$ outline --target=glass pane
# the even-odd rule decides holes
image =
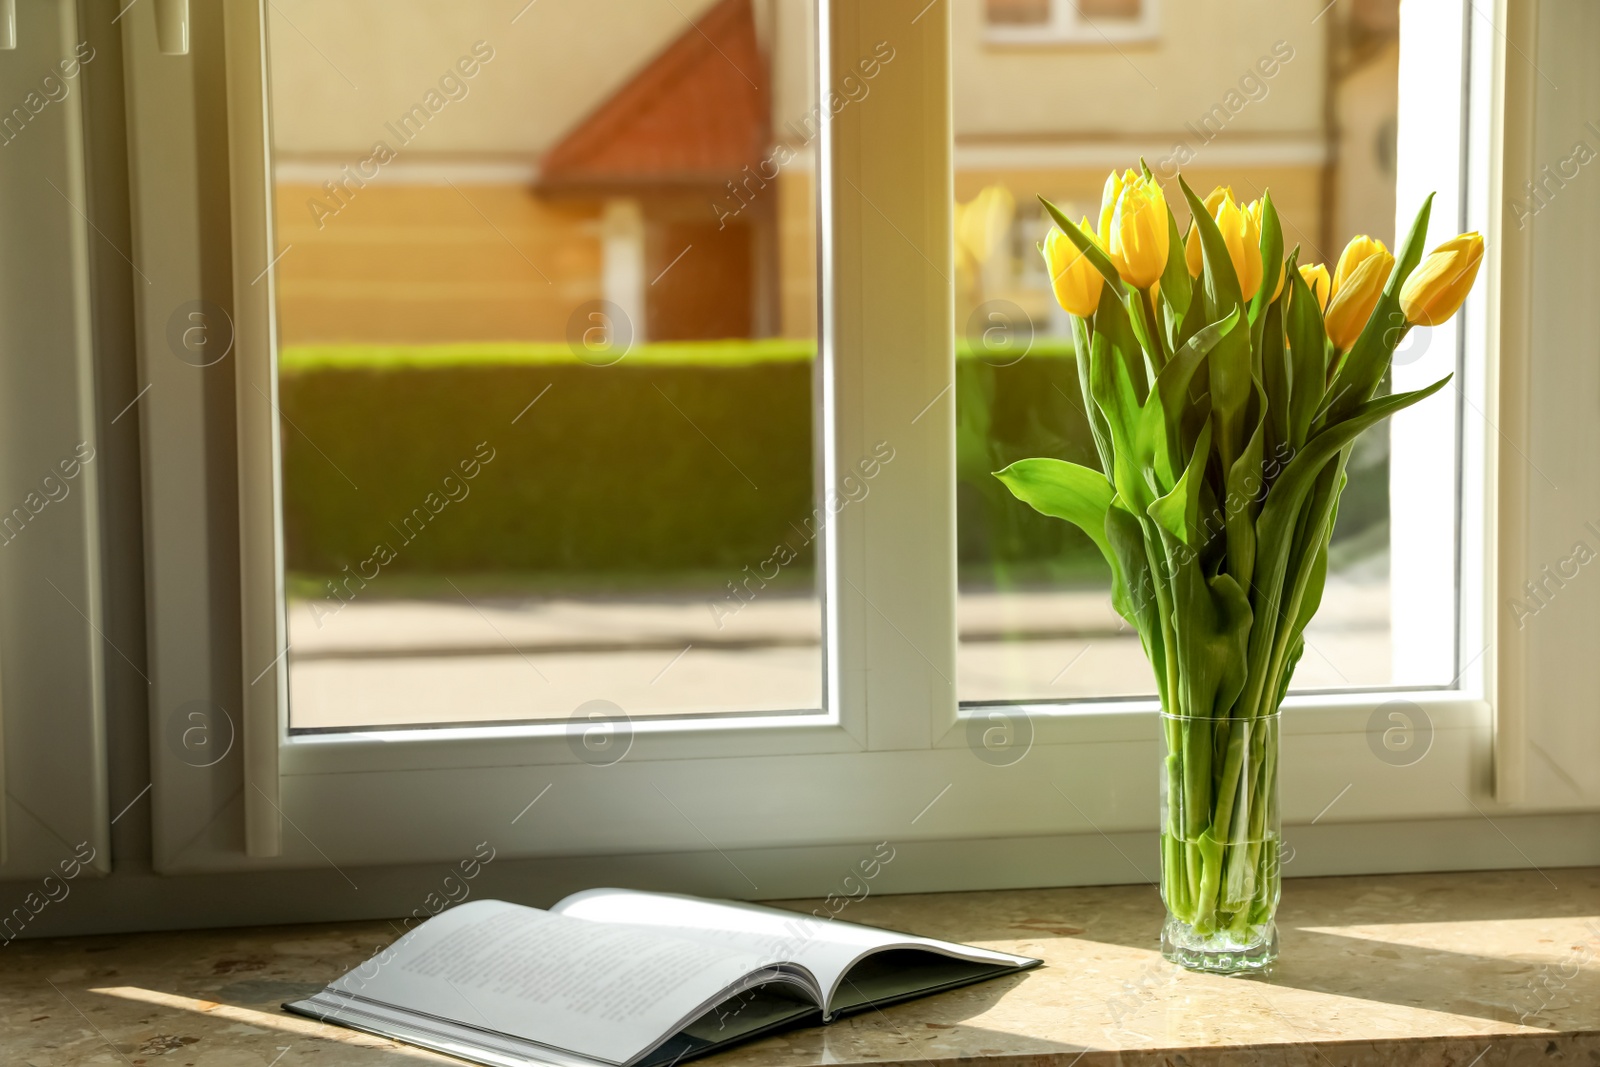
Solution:
[[[1211,17],[1196,4],[1161,5],[1154,41],[1135,50],[1091,43],[1068,54],[990,47],[977,30],[986,13],[976,0],[958,0],[954,38],[958,357],[957,361],[960,696],[967,701],[1040,700],[1154,695],[1154,685],[1136,636],[1108,604],[1109,576],[1094,546],[1079,531],[1019,504],[990,474],[1018,458],[1045,455],[1097,466],[1083,410],[1067,315],[1056,306],[1037,246],[1049,229],[1035,197],[1044,194],[1073,216],[1095,218],[1109,167],[1136,166],[1141,151],[1164,185],[1182,231],[1188,222],[1176,181],[1178,169],[1200,193],[1226,182],[1246,201],[1270,189],[1285,223],[1287,246],[1301,245],[1303,262],[1335,263],[1349,237],[1363,232],[1394,246],[1398,0],[1291,2],[1253,9],[1247,27]],[[1394,678],[1390,641],[1388,435],[1386,426],[1366,433],[1356,447],[1339,513],[1326,594],[1293,681],[1297,690],[1383,686]],[[1096,3],[1093,14],[1138,13],[1138,4]]]
[[[986,18],[991,25],[1013,25],[1032,26],[1049,24],[1051,14],[1051,0],[986,0]]]
[[[276,177],[277,276],[291,724],[297,728],[820,709],[822,669],[812,457],[817,308],[813,3],[740,0],[592,0],[583,4],[416,0],[275,0],[269,14]]]
[[[1089,19],[1136,20],[1141,17],[1143,6],[1142,0],[1079,0],[1078,5],[1079,10],[1084,17]]]

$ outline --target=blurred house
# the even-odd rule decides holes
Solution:
[[[467,0],[445,7],[422,0],[278,0],[271,26],[278,227],[281,330],[283,342],[562,341],[585,328],[594,300],[622,309],[635,338],[660,340],[816,334],[815,148],[817,131],[814,0],[610,0],[529,5],[509,25],[505,4]],[[1008,188],[1018,206],[1008,233],[961,294],[958,324],[978,298],[1014,300],[1045,329],[1057,318],[1034,245],[1044,233],[1035,194],[1093,217],[1107,170],[1145,159],[1164,180],[1181,171],[1200,192],[1226,179],[1242,198],[1270,189],[1305,260],[1332,258],[1355,229],[1392,240],[1397,0],[1187,0],[952,0],[956,199],[969,202],[988,185]],[[416,78],[429,69],[451,79],[444,89]]]

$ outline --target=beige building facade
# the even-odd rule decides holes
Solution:
[[[284,343],[445,343],[453,341],[563,341],[577,310],[599,300],[623,311],[637,340],[816,335],[816,191],[816,51],[813,0],[606,0],[534,3],[518,14],[485,0],[440,5],[420,0],[279,0],[271,29],[281,328]],[[1388,4],[1358,1],[1326,11],[1321,0],[1102,0],[952,0],[956,195],[963,202],[988,186],[1005,186],[1017,205],[1006,235],[963,300],[1010,298],[1047,330],[1060,328],[1033,245],[1045,232],[1034,195],[1093,216],[1107,170],[1146,158],[1178,204],[1177,171],[1201,192],[1224,180],[1244,199],[1270,189],[1304,262],[1333,258],[1354,228],[1392,239],[1393,127],[1397,57]],[[836,106],[871,107],[872,81],[896,77],[890,40],[877,57],[851,57],[830,87]]]

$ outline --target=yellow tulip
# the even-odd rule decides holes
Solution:
[[[1325,324],[1329,338],[1341,352],[1351,347],[1360,335],[1381,295],[1395,259],[1380,245],[1378,251],[1364,258],[1346,278],[1342,284],[1335,282],[1333,295],[1326,311]]]
[[[1419,325],[1435,326],[1449,319],[1460,307],[1473,284],[1482,260],[1484,245],[1482,236],[1476,232],[1469,232],[1451,239],[1431,252],[1405,282],[1400,295],[1401,308],[1408,322]]]
[[[1169,250],[1168,209],[1160,187],[1152,180],[1128,172],[1124,177],[1103,243],[1109,257],[1123,280],[1140,289],[1148,289],[1161,275],[1165,267]]]
[[[1197,227],[1191,222],[1186,239],[1186,264],[1191,277],[1199,278],[1203,269],[1203,251]],[[1218,209],[1224,199],[1233,199],[1233,192],[1231,186],[1217,186],[1203,200],[1209,217],[1215,218]]]
[[[1259,245],[1260,241],[1259,223],[1248,210],[1242,209],[1230,196],[1225,198],[1214,216],[1226,246],[1240,286],[1242,298],[1248,302],[1261,286],[1263,270]]]
[[[1327,266],[1320,264],[1301,264],[1298,269],[1301,276],[1313,293],[1318,302],[1319,309],[1326,310],[1331,289],[1331,281]]]
[[[1217,186],[1205,199],[1204,203],[1208,213],[1217,223],[1239,282],[1243,299],[1250,300],[1259,289],[1264,271],[1260,250],[1261,201],[1257,200],[1242,209],[1235,198],[1231,186]],[[1191,277],[1199,277],[1203,269],[1203,251],[1197,227],[1191,223],[1186,242],[1186,263]],[[1273,299],[1281,292],[1282,280],[1281,274]]]
[[[1132,171],[1126,171],[1120,175],[1114,170],[1108,174],[1103,190],[1097,230],[1101,247],[1106,247],[1109,242],[1110,227],[1117,202],[1125,185],[1133,179]]]
[[[1363,262],[1375,255],[1389,255],[1388,250],[1382,242],[1361,234],[1351,239],[1341,254],[1332,277],[1332,296],[1337,297],[1339,290]]]
[[[1255,224],[1257,232],[1257,244],[1259,248],[1259,237],[1264,209],[1264,199],[1252,200],[1245,210]],[[1280,264],[1274,291],[1269,303],[1278,300],[1282,293],[1285,284],[1286,272],[1285,268]],[[1262,266],[1263,278],[1265,270],[1265,262],[1263,259]]]
[[[1063,309],[1076,316],[1085,317],[1092,315],[1098,307],[1105,279],[1084,253],[1079,250],[1061,229],[1053,227],[1045,241],[1042,251],[1051,279],[1053,291],[1058,302]],[[1079,227],[1083,232],[1093,237],[1086,216]]]
[[[969,203],[956,203],[953,220],[953,228],[958,253],[963,253],[973,263],[980,265],[988,261],[1004,234],[1010,227],[1015,211],[1015,197],[1005,186],[992,185],[982,189]]]

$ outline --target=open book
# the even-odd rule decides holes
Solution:
[[[492,900],[466,903],[433,917],[312,997],[284,1006],[293,1012],[496,1067],[595,1067],[662,1067],[768,1031],[862,1010],[1029,968],[1040,960],[759,906],[615,889],[594,889],[571,895],[548,911]]]

